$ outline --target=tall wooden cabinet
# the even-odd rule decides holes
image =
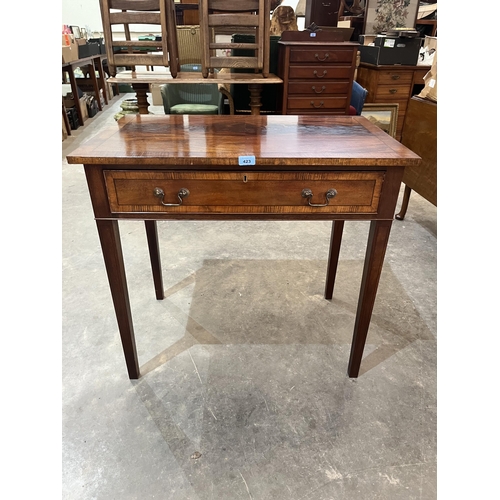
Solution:
[[[282,38],[278,43],[279,48],[278,75],[283,81],[279,95],[282,114],[349,114],[350,104],[357,52],[359,44],[349,42],[309,41],[286,41]]]
[[[378,65],[377,65],[362,62],[358,67],[356,81],[368,91],[365,103],[399,103],[399,108],[396,132],[396,139],[400,141],[405,117],[409,101],[414,94],[419,92],[424,84],[423,76],[430,70],[429,66]]]
[[[337,26],[339,14],[340,0],[306,0],[305,17],[305,27],[307,27],[313,22],[319,26]]]

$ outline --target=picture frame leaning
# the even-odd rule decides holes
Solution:
[[[394,139],[396,136],[397,124],[399,108],[399,103],[365,103],[362,110],[361,115],[368,119],[372,123],[380,128],[390,135]]]

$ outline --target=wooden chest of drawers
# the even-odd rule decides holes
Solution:
[[[401,135],[403,127],[404,119],[409,101],[414,93],[421,90],[414,85],[424,85],[423,77],[429,71],[430,67],[426,66],[374,65],[362,62],[358,68],[356,81],[368,91],[365,103],[399,103],[399,108],[396,132],[396,139],[401,141]]]
[[[355,69],[358,44],[349,42],[337,42],[285,41],[281,40],[278,44],[279,48],[278,76],[284,81],[279,96],[282,114],[349,114],[351,95]]]

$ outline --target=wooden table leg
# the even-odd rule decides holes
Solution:
[[[410,197],[412,189],[405,185],[404,193],[402,203],[400,210],[400,212],[394,217],[399,220],[404,220],[405,215],[408,207]]]
[[[332,223],[330,246],[330,250],[328,262],[325,290],[325,299],[329,300],[332,299],[335,280],[339,257],[344,225],[344,220],[337,220]]]
[[[153,278],[155,289],[156,298],[160,300],[164,299],[164,290],[162,277],[160,253],[158,240],[157,225],[157,221],[146,220],[145,222],[146,232],[151,263]]]
[[[149,114],[149,103],[147,98],[147,94],[149,91],[149,84],[139,83],[135,83],[131,85],[136,93],[139,111],[139,114]]]
[[[262,84],[249,84],[248,87],[250,94],[250,103],[249,103],[251,111],[251,115],[260,115],[260,109],[262,105],[261,100],[261,96],[263,87]]]
[[[79,98],[78,93],[78,89],[73,67],[70,65],[64,70],[68,72],[72,92],[73,98],[75,102],[75,106],[79,121],[80,126],[83,126],[84,122],[83,115],[81,110]]]
[[[126,363],[129,376],[130,379],[138,379],[140,374],[133,327],[124,263],[118,226],[118,222],[113,220],[96,220],[97,227],[112,297]]]
[[[369,327],[384,259],[391,228],[392,220],[371,221],[365,260],[357,311],[348,369],[348,376],[352,378],[358,377],[362,356]]]

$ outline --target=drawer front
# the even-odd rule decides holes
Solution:
[[[400,71],[392,71],[383,71],[379,72],[379,85],[389,84],[400,84],[409,86],[412,82],[413,78],[413,71],[408,72]]]
[[[292,49],[290,55],[290,61],[293,63],[297,62],[302,63],[350,63],[353,59],[353,51],[351,50],[334,49],[320,46],[312,49]]]
[[[289,79],[309,79],[313,81],[331,79],[349,79],[353,70],[350,66],[338,66],[312,65],[308,66],[294,65],[289,66]]]
[[[289,110],[295,109],[302,110],[307,110],[312,112],[316,111],[335,110],[345,110],[347,105],[347,97],[345,96],[340,97],[320,96],[312,96],[308,97],[288,97],[287,106]]]
[[[395,100],[408,100],[410,96],[410,86],[394,86],[384,85],[378,87],[376,93],[376,99],[380,101],[381,99],[387,102]]]
[[[295,172],[278,173],[234,172],[183,172],[161,171],[130,171],[108,170],[104,172],[111,212],[116,213],[173,213],[196,214],[262,214],[353,213],[372,214],[377,212],[384,175],[384,171],[332,172],[301,173]],[[309,189],[312,193],[312,197],[308,198],[302,195],[303,189]],[[326,193],[334,188],[336,195],[327,200]],[[188,196],[178,197],[182,189],[189,192]],[[313,204],[326,205],[318,207],[310,207],[309,202]],[[174,204],[178,206],[164,206],[161,202]]]
[[[343,94],[347,95],[349,91],[349,82],[347,81],[343,82],[329,81],[322,83],[318,83],[314,81],[300,82],[294,82],[289,82],[288,89],[288,94],[305,94],[312,97],[321,95],[336,94]]]

